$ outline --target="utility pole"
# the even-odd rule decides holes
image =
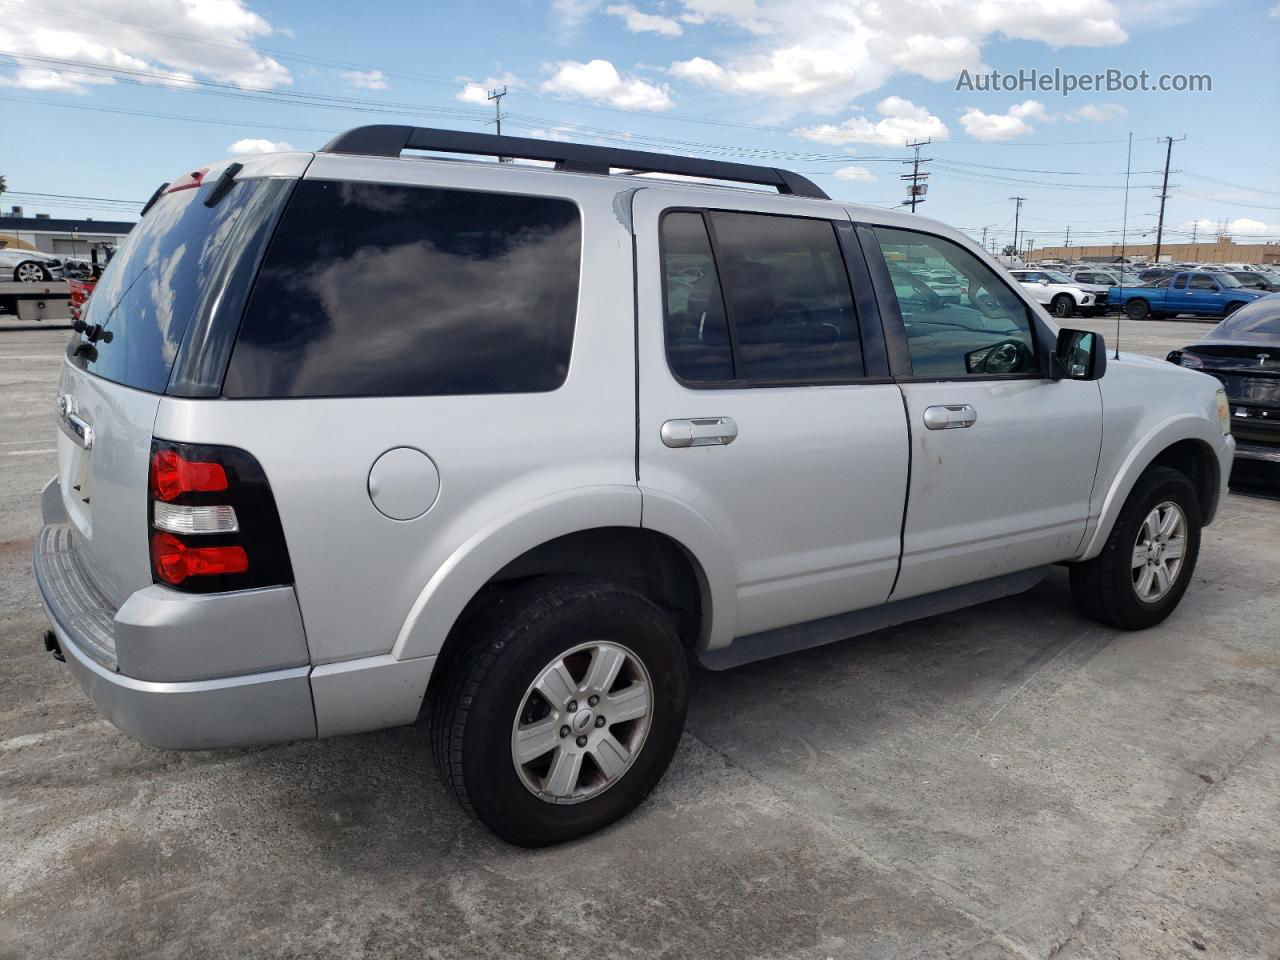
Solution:
[[[488,93],[487,99],[495,102],[495,117],[492,122],[496,124],[496,134],[501,136],[501,123],[504,116],[501,110],[501,99],[507,95],[507,88],[505,84],[501,91],[494,89]],[[513,158],[498,156],[498,162],[511,162]]]
[[[982,236],[981,245],[985,250],[987,237],[988,227],[984,225],[982,228]]]
[[[1019,196],[1009,197],[1009,199],[1016,201],[1014,235],[1013,247],[1015,257],[1019,252],[1018,238],[1018,231],[1020,215],[1020,211],[1022,204],[1027,198]]]
[[[1066,228],[1066,233],[1064,245],[1069,251],[1070,245],[1070,224]]]
[[[923,141],[907,142],[906,146],[914,149],[914,161],[909,161],[912,165],[912,173],[900,175],[901,180],[910,181],[908,187],[908,200],[903,201],[902,205],[909,205],[914,214],[918,202],[924,202],[924,195],[927,191],[927,178],[929,174],[920,172],[919,167],[921,162],[920,155],[920,148],[931,143],[931,138]],[[928,162],[928,157],[924,162]]]
[[[1186,134],[1179,138],[1166,137],[1162,138],[1167,141],[1166,161],[1164,167],[1159,210],[1154,257],[1156,263],[1160,262],[1163,222],[1166,201],[1168,197],[1168,182],[1170,167],[1172,144],[1186,139]]]

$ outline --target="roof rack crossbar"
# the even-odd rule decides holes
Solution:
[[[613,169],[705,178],[775,187],[779,193],[821,199],[830,199],[823,190],[804,176],[782,169],[732,162],[615,148],[509,136],[400,125],[370,125],[352,129],[333,138],[320,151],[329,153],[397,157],[405,150],[413,150],[516,158],[552,162],[561,170],[607,175]]]

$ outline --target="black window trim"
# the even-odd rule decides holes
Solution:
[[[940,376],[914,374],[904,322],[884,256],[874,232],[876,228],[891,229],[920,234],[958,247],[988,266],[981,258],[953,239],[924,229],[860,221],[855,224],[870,269],[888,344],[893,380],[898,383],[1011,381],[1018,380],[1048,380],[1048,361],[1045,345],[1050,338],[1041,318],[1022,291],[1006,283],[1006,286],[1023,305],[1027,312],[1033,348],[1040,365],[1040,371],[1024,373]],[[1005,283],[993,269],[997,282]]]
[[[793,387],[816,387],[883,384],[894,382],[887,363],[876,362],[874,372],[868,356],[878,357],[884,346],[884,335],[875,297],[863,285],[862,296],[855,282],[854,273],[859,273],[857,259],[841,234],[840,224],[854,225],[849,221],[818,216],[746,209],[679,205],[664,208],[659,214],[657,224],[663,352],[668,371],[676,382],[690,390],[718,390]],[[858,332],[863,375],[855,378],[813,378],[778,380],[751,380],[738,377],[737,331],[734,310],[724,290],[718,241],[711,215],[717,212],[821,221],[831,225],[843,263]],[[684,378],[673,368],[668,347],[666,324],[668,298],[663,221],[671,213],[692,213],[701,216],[707,233],[727,323],[734,380],[691,381]],[[868,351],[868,328],[873,331]],[[872,311],[872,316],[864,316],[864,307]]]

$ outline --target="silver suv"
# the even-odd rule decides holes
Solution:
[[[1086,614],[1124,629],[1159,624],[1180,601],[1228,475],[1234,448],[1223,392],[1211,377],[1165,363],[1107,353],[1097,334],[1061,329],[989,255],[958,231],[912,215],[833,202],[808,180],[787,171],[598,147],[378,125],[344,133],[316,154],[282,154],[201,169],[159,189],[94,292],[60,373],[59,475],[46,487],[34,568],[53,629],[45,638],[104,714],[129,735],[162,748],[199,749],[342,735],[412,723],[427,710],[442,781],[483,823],[514,844],[541,845],[585,834],[631,811],[662,777],[684,728],[689,659],[718,670],[1027,590],[1061,563]],[[944,299],[930,284],[940,270],[956,278],[959,296]],[[543,161],[543,165],[458,159],[459,153]]]

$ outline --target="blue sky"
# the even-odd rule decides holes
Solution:
[[[836,197],[890,207],[901,201],[906,139],[929,137],[930,194],[919,212],[1001,241],[1012,238],[1013,194],[1025,196],[1021,225],[1038,246],[1062,242],[1069,225],[1074,243],[1112,242],[1120,236],[1127,134],[1134,134],[1130,237],[1151,238],[1165,135],[1188,138],[1175,144],[1166,236],[1175,241],[1227,225],[1237,239],[1280,240],[1280,124],[1280,3],[1186,0],[1036,0],[833,2],[802,0],[554,0],[505,4],[329,4],[232,0],[0,0],[0,168],[10,188],[2,202],[59,216],[134,219],[135,202],[183,169],[239,151],[319,147],[333,132],[372,121],[484,130],[492,111],[483,90],[506,84],[504,132],[754,160],[804,172]],[[1084,75],[1109,70],[1210,74],[1212,92],[957,92],[959,73],[1057,69]]]

